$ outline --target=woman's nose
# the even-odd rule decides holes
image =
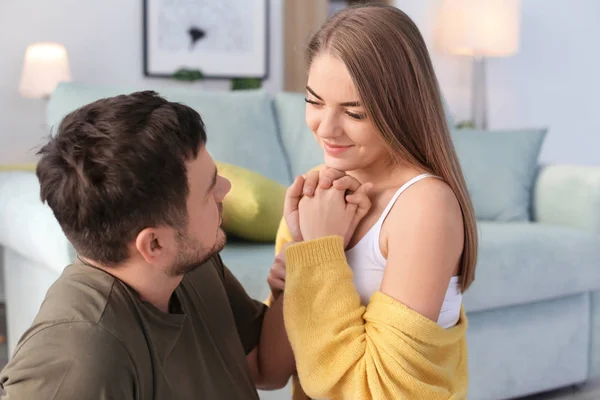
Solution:
[[[317,131],[317,135],[322,138],[332,138],[340,136],[342,134],[342,130],[340,124],[339,124],[335,115],[330,114],[324,117],[319,124]]]

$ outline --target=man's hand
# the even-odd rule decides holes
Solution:
[[[290,242],[284,245],[279,253],[275,258],[273,265],[271,267],[267,280],[274,300],[277,300],[281,294],[284,290],[285,284],[285,249],[292,243]]]

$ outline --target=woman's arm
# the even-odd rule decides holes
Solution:
[[[386,219],[383,243],[387,243],[387,248],[383,248],[387,261],[380,290],[420,314],[434,321],[438,319],[451,276],[456,273],[463,249],[464,233],[462,214],[458,201],[449,186],[439,179],[426,179],[414,185],[400,196]]]

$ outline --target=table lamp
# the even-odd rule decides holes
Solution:
[[[520,18],[520,0],[443,0],[440,7],[438,28],[436,34],[436,44],[443,50],[453,54],[473,57],[471,109],[474,127],[480,129],[487,129],[487,109],[485,65],[486,57],[506,57],[516,54],[519,48]]]
[[[63,45],[56,43],[43,43],[35,43],[28,46],[25,55],[25,59],[19,87],[19,91],[22,96],[28,98],[37,98],[48,99],[58,83],[62,81],[71,81],[71,77],[67,53]]]

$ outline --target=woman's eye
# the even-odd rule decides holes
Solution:
[[[313,100],[306,98],[305,97],[305,102],[313,105],[321,105],[321,104]]]
[[[364,114],[355,113],[347,111],[346,114],[352,118],[359,120],[361,120],[365,119],[366,115]]]

